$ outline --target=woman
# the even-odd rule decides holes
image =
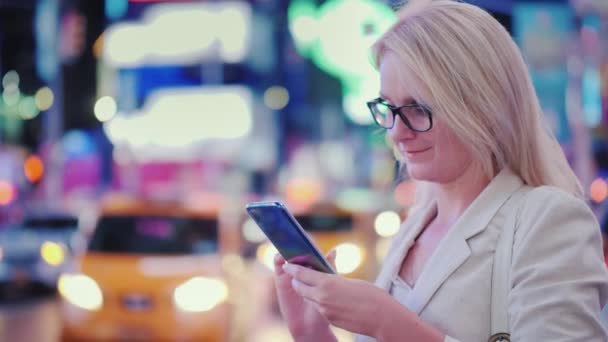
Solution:
[[[608,296],[608,277],[603,261],[600,231],[594,216],[582,200],[582,190],[554,137],[543,127],[541,110],[521,55],[506,30],[486,12],[472,5],[448,1],[433,1],[429,6],[402,14],[400,20],[378,40],[373,49],[381,80],[380,98],[368,103],[377,123],[387,129],[388,136],[407,167],[408,174],[420,184],[415,211],[404,223],[394,241],[375,284],[322,273],[275,259],[276,283],[281,310],[295,341],[333,341],[330,324],[358,334],[358,340],[405,341],[487,341],[492,333],[490,327],[493,261],[499,235],[511,216],[515,229],[508,285],[508,324],[512,341],[607,341],[607,336],[598,316]],[[509,202],[515,210],[505,210]]]

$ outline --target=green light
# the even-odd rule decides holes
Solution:
[[[26,96],[21,99],[19,103],[19,115],[22,119],[27,120],[31,119],[37,116],[40,112],[36,104],[34,97],[30,96]]]
[[[10,107],[16,105],[19,101],[21,97],[21,93],[18,87],[14,84],[10,84],[3,90],[2,95],[2,97],[4,102],[6,106]]]
[[[371,46],[392,24],[395,20],[395,14],[388,6],[374,1],[364,0],[334,0],[326,3],[319,10],[318,28],[320,35],[312,56],[314,62],[325,71],[335,76],[342,78],[348,75],[367,75],[374,70],[370,62],[369,51]]]
[[[13,86],[18,88],[20,80],[20,78],[17,72],[13,70],[11,70],[6,73],[2,79],[2,84],[4,88],[9,88],[7,87]]]
[[[379,86],[378,75],[371,62],[370,55],[371,45],[396,21],[396,15],[390,7],[383,3],[372,0],[330,0],[317,9],[311,0],[297,0],[292,2],[288,10],[289,27],[292,34],[298,51],[302,56],[310,58],[320,68],[329,74],[341,80],[344,91],[343,107],[349,119],[358,124],[369,124],[372,120],[365,105],[365,101],[369,100],[378,92]]]
[[[315,4],[309,0],[296,0],[289,5],[288,12],[288,16],[289,28],[295,42],[296,48],[301,55],[305,57],[309,57],[311,48],[313,44],[318,38],[318,29]]]

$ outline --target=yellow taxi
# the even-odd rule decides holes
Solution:
[[[155,341],[160,340],[225,341],[229,339],[231,308],[228,301],[229,293],[227,282],[221,266],[220,245],[220,229],[216,212],[187,209],[177,204],[135,201],[104,209],[98,219],[85,253],[80,257],[72,271],[61,276],[58,282],[58,288],[61,298],[63,323],[62,334],[63,340],[136,340]]]

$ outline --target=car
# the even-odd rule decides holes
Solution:
[[[43,214],[28,214],[21,223],[10,226],[0,233],[0,281],[4,285],[4,290],[14,294],[15,290],[24,289],[31,285],[53,290],[61,273],[64,272],[74,254],[74,246],[78,236],[79,222],[76,216],[63,213],[47,213]]]
[[[231,308],[228,301],[229,289],[221,263],[220,248],[220,231],[217,213],[186,208],[178,204],[140,202],[130,204],[123,203],[117,208],[103,209],[99,216],[86,250],[71,271],[62,275],[58,282],[63,320],[62,335],[63,339],[94,340],[114,340],[118,339],[224,341],[229,338]]]

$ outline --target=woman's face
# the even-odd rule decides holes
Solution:
[[[393,127],[386,132],[406,164],[409,175],[414,179],[440,183],[449,183],[460,177],[471,164],[473,158],[464,145],[441,119],[433,115],[433,126],[431,130],[426,132],[415,132],[408,128],[401,119],[397,118]],[[387,52],[384,57],[380,66],[381,97],[394,106],[400,106],[414,101],[413,93],[424,94],[421,83],[405,67],[392,52]],[[419,103],[424,103],[424,99],[417,99]]]

